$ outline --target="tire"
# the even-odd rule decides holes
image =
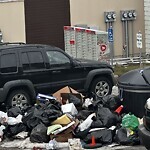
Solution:
[[[95,95],[96,93],[96,96],[101,97],[107,96],[107,95],[111,94],[112,90],[112,84],[107,78],[103,77],[98,77],[100,78],[97,78],[92,81],[91,88],[91,93],[92,91]]]
[[[7,106],[20,106],[21,107],[26,106],[30,104],[30,97],[28,93],[24,90],[16,90],[12,91],[8,97],[7,102]]]

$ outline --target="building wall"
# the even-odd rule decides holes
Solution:
[[[145,20],[145,43],[146,53],[150,54],[150,8],[149,10],[150,5],[150,1],[148,0],[144,0],[144,6]]]
[[[149,0],[143,0],[145,1],[137,0],[126,0],[122,1],[118,0],[102,0],[104,1],[96,0],[70,0],[70,9],[71,23],[72,25],[79,24],[86,24],[90,26],[98,26],[100,30],[106,30],[106,25],[104,21],[104,12],[107,11],[115,11],[117,15],[116,21],[114,23],[114,51],[115,56],[122,55],[123,55],[123,42],[122,23],[120,20],[120,10],[128,10],[135,9],[137,13],[137,19],[133,22],[133,40],[131,33],[132,25],[130,22],[129,24],[129,28],[130,28],[129,32],[130,38],[129,36],[130,46],[129,44],[130,49],[130,53],[134,50],[135,53],[139,53],[139,49],[137,49],[136,44],[136,34],[139,30],[142,32],[143,36],[143,47],[142,52],[144,52],[150,50],[150,32],[149,19],[150,15],[148,7],[150,6],[150,4]],[[19,0],[16,2],[0,2],[0,29],[2,30],[4,42],[15,42],[19,41],[22,42],[26,42],[25,20],[24,5],[24,0]],[[144,15],[144,9],[145,11],[145,18]],[[145,46],[146,45],[146,49],[145,51]],[[145,44],[145,40],[146,40],[146,44]],[[144,22],[145,19],[145,24]]]
[[[100,30],[106,30],[106,25],[104,21],[104,12],[111,11],[115,11],[117,15],[116,21],[114,24],[114,48],[115,56],[118,55],[122,55],[123,53],[123,48],[122,27],[122,23],[120,19],[120,10],[130,10],[135,9],[137,13],[137,15],[136,19],[133,23],[133,40],[132,41],[132,36],[130,30],[132,29],[132,25],[130,22],[129,25],[129,33],[130,37],[129,39],[130,43],[129,48],[130,46],[130,51],[134,51],[134,53],[139,53],[139,51],[136,46],[136,34],[139,30],[142,32],[143,36],[143,47],[142,51],[145,51],[145,43],[144,39],[145,35],[144,22],[144,1],[142,0],[126,0],[122,1],[118,0],[100,0],[70,0],[71,19],[71,23],[72,25],[79,24],[86,24],[90,26],[98,26]]]
[[[22,0],[20,0],[16,2],[0,2],[0,28],[3,34],[3,41],[6,42],[26,42],[25,31],[25,25],[24,8],[24,1]]]

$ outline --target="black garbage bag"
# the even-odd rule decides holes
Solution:
[[[101,120],[99,120],[95,119],[95,121],[93,118],[93,121],[91,125],[91,128],[99,128],[104,127],[104,126]]]
[[[49,110],[50,111],[49,112],[53,112],[53,115],[52,113],[49,113],[50,115],[50,120],[48,115],[48,110],[41,110],[39,108],[39,110],[36,108],[32,108],[30,112],[29,112],[24,116],[23,116],[22,120],[24,124],[26,124],[30,131],[39,124],[42,123],[43,123],[47,126],[48,126],[52,123],[50,122],[53,121],[58,118],[56,117],[55,113],[55,109],[54,112],[53,110]]]
[[[25,106],[22,108],[21,109],[23,117],[26,113],[29,113],[27,112],[31,110],[30,109],[34,106],[29,105],[31,106]]]
[[[22,121],[28,128],[29,132],[30,131],[39,124],[40,124],[41,121],[40,118],[36,117],[36,112],[38,112],[37,108],[33,107],[29,109],[27,113],[23,116]]]
[[[47,126],[49,126],[51,122],[52,122],[58,118],[58,117],[62,116],[63,112],[61,110],[61,105],[58,101],[57,103],[56,100],[52,100],[52,101],[47,102],[44,104],[42,104],[42,106],[38,108],[39,112],[38,116],[37,114],[36,117],[40,118],[41,121]]]
[[[138,135],[136,131],[134,134],[128,136],[128,133],[126,132],[128,132],[126,128],[122,127],[119,129],[117,130],[119,131],[117,131],[115,136],[114,139],[115,142],[122,145],[139,145],[140,144],[140,140]]]
[[[48,101],[44,104],[42,104],[43,106],[42,107],[51,109],[60,110],[61,110],[61,103],[58,101],[54,99],[52,99]]]
[[[103,106],[108,108],[112,111],[114,111],[121,105],[121,101],[119,97],[120,96],[108,95],[104,97],[103,98]]]
[[[74,132],[73,133],[75,138],[79,138],[83,140],[87,137],[88,133],[91,128],[90,127],[84,130],[85,131],[80,131],[78,127],[78,125],[74,130]]]
[[[62,112],[59,111],[54,109],[45,109],[47,110],[42,111],[44,110],[40,110],[41,114],[40,112],[39,116],[36,117],[40,118],[41,121],[47,126],[49,126],[51,123],[52,122],[58,118],[58,117],[62,116]]]
[[[104,106],[102,105],[103,103],[102,98],[99,97],[95,99],[92,104],[88,106],[88,109],[91,111],[95,112],[99,109],[97,108]]]
[[[48,143],[50,139],[50,136],[47,135],[47,128],[44,124],[40,123],[42,124],[38,124],[35,128],[34,127],[30,135],[30,141],[34,143],[36,142],[39,143],[44,143],[42,142],[47,143]]]
[[[34,106],[29,109],[28,110],[23,117],[22,120],[25,125],[27,125],[27,126],[30,131],[36,126],[41,123],[42,123],[47,126],[48,126],[52,123],[51,122],[55,120],[63,114],[59,105],[59,103],[55,102],[56,105],[52,104],[49,101],[48,103],[37,105],[39,106]]]
[[[76,116],[75,117],[79,120],[84,120],[92,113],[94,112],[89,110],[88,110],[84,109],[86,110],[80,110]]]
[[[7,125],[4,131],[4,136],[8,138],[10,138],[14,136],[23,131],[27,132],[27,129],[26,125],[23,124],[23,123],[19,123],[15,125]]]
[[[107,129],[104,129],[100,130],[94,131],[88,134],[84,140],[84,142],[89,143],[91,143],[92,137],[94,137],[97,144],[98,143],[107,144],[111,144],[113,142],[113,138],[114,134],[112,130]]]
[[[7,113],[8,117],[15,117],[16,118],[20,113],[22,116],[22,112],[20,107],[16,106],[13,107],[9,109],[8,109]]]
[[[81,99],[78,98],[78,97],[71,93],[68,93],[68,99],[69,103],[72,103],[76,106],[77,110],[81,110],[82,108],[82,103]]]
[[[103,124],[103,126],[108,128],[114,125],[116,125],[121,122],[121,117],[116,113],[111,112],[109,109],[110,108],[103,107],[99,107],[96,113],[96,117],[98,121],[99,119]]]

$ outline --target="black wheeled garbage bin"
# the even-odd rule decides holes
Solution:
[[[124,111],[127,113],[131,112],[132,113],[138,117],[142,118],[144,114],[145,110],[144,107],[147,99],[150,98],[150,66],[149,68],[139,69],[133,70],[128,72],[124,74],[120,77],[119,76],[118,82],[118,86],[120,93],[120,97],[123,99]]]

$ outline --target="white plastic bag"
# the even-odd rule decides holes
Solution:
[[[22,115],[19,114],[16,118],[12,117],[8,117],[8,122],[7,120],[8,125],[14,125],[22,122]]]
[[[7,122],[8,118],[7,113],[0,111],[0,123],[3,124]]]
[[[69,103],[69,104],[62,105],[61,108],[61,109],[64,114],[67,113],[71,114],[73,116],[77,114],[78,114],[78,112],[74,104],[73,103]]]
[[[111,94],[115,96],[118,96],[119,95],[119,91],[118,86],[113,86],[112,89],[112,93]]]
[[[86,98],[84,103],[83,106],[84,107],[86,107],[89,108],[87,107],[93,103],[93,98]]]
[[[83,131],[89,128],[91,125],[93,121],[92,118],[97,115],[94,113],[93,113],[87,117],[87,119],[82,122],[78,127],[80,130],[81,131]]]

